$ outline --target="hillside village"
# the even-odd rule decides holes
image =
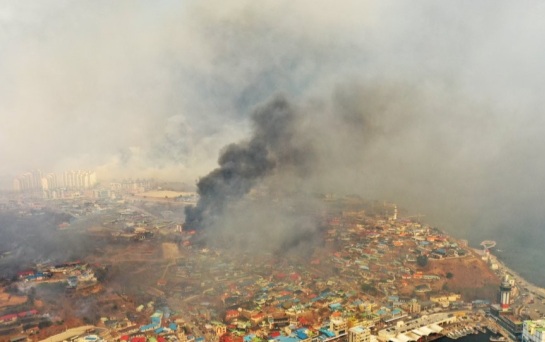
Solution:
[[[145,202],[101,202],[101,225],[87,228],[88,238],[99,239],[106,245],[100,247],[101,253],[90,255],[83,261],[69,260],[46,269],[42,266],[20,272],[16,282],[20,296],[28,295],[28,288],[36,287],[39,293],[41,284],[60,281],[67,289],[60,296],[81,297],[97,311],[68,320],[66,308],[44,305],[32,309],[32,317],[45,317],[54,325],[72,323],[66,329],[89,323],[97,329],[87,335],[96,335],[97,339],[137,341],[143,340],[216,341],[224,342],[270,340],[281,342],[317,341],[385,339],[383,330],[402,322],[425,318],[428,334],[439,334],[443,328],[454,322],[453,313],[486,307],[495,298],[499,281],[483,260],[462,241],[454,239],[440,230],[410,218],[397,217],[397,206],[370,204],[358,198],[327,198],[334,209],[322,214],[322,243],[304,257],[295,253],[261,255],[204,246],[199,242],[198,232],[183,230],[179,221],[170,219],[162,204],[141,206]],[[4,329],[23,326],[29,339],[48,324],[26,325],[18,313],[9,313],[0,320]],[[461,288],[457,278],[463,279],[469,276],[475,279],[475,288]],[[117,279],[110,274],[114,269],[121,273]],[[96,269],[102,274],[95,278]]]

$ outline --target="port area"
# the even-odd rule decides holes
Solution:
[[[501,325],[494,316],[484,312],[459,312],[452,313],[458,317],[454,323],[443,326],[443,329],[439,335],[430,336],[427,340],[428,341],[439,339],[445,337],[452,340],[462,339],[467,336],[474,335],[480,335],[487,334],[489,342],[497,342],[518,341],[518,339]]]
[[[444,336],[448,337],[451,339],[455,340],[462,337],[472,334],[486,333],[486,328],[483,326],[475,324],[455,324],[448,328],[443,331]]]

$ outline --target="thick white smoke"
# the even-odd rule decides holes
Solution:
[[[253,108],[281,91],[305,114],[306,126],[319,153],[314,176],[307,180],[311,189],[357,192],[372,198],[383,197],[422,212],[438,222],[474,234],[475,239],[497,233],[497,239],[509,239],[514,226],[524,231],[515,238],[525,248],[537,248],[545,242],[541,227],[544,185],[540,177],[545,170],[542,153],[544,60],[545,6],[542,2],[464,1],[449,4],[426,1],[416,3],[352,1],[335,2],[285,1],[174,2],[102,1],[83,2],[59,1],[2,1],[0,8],[0,113],[0,172],[5,178],[30,169],[96,168],[102,178],[128,175],[166,177],[191,182],[214,169],[220,148],[251,136],[250,117]]]

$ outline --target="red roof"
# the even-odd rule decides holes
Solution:
[[[243,337],[241,336],[234,336],[228,333],[223,335],[220,338],[220,342],[241,342],[243,341]]]
[[[240,316],[240,312],[236,310],[228,310],[226,313],[225,318],[226,320],[230,320],[234,318],[238,318]]]
[[[9,315],[5,315],[0,317],[0,321],[12,321],[17,319],[17,314],[7,314]]]
[[[124,335],[120,337],[120,340],[123,341],[128,341],[129,339],[129,335]]]
[[[29,311],[21,312],[17,314],[20,317],[32,316],[37,314],[37,310],[31,310]]]
[[[146,340],[146,337],[134,337],[129,341],[134,342],[146,342],[147,338]]]

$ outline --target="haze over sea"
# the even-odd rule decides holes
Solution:
[[[522,218],[518,220],[513,218],[509,219],[505,219],[505,223],[493,226],[487,225],[485,228],[478,225],[471,226],[471,229],[464,229],[460,230],[445,228],[444,230],[456,238],[468,240],[470,247],[482,250],[481,242],[485,240],[492,240],[497,242],[495,247],[491,249],[491,253],[507,266],[530,282],[541,287],[545,287],[545,274],[543,270],[545,267],[545,262],[544,235],[545,225],[537,221],[536,215],[526,219]]]

